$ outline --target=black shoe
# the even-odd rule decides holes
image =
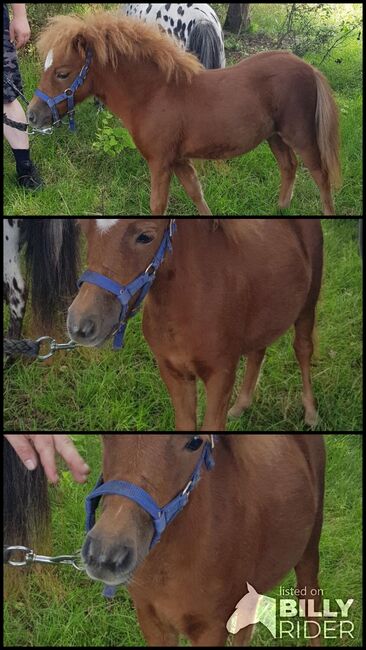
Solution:
[[[17,166],[17,176],[18,184],[26,189],[33,190],[39,189],[43,186],[43,182],[41,178],[37,168],[32,161],[26,161]]]

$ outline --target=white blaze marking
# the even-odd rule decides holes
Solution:
[[[97,219],[97,225],[98,229],[102,232],[106,232],[112,228],[117,222],[118,224],[119,219]]]
[[[53,50],[51,49],[48,53],[45,61],[44,70],[46,70],[53,65]]]

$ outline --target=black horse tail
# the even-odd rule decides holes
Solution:
[[[213,24],[207,21],[199,21],[194,26],[189,36],[188,51],[196,55],[199,60],[206,69],[214,69],[222,67],[222,60],[224,56],[222,49],[222,44],[218,33]]]
[[[37,318],[43,326],[52,326],[58,313],[64,311],[69,305],[71,300],[77,292],[77,283],[79,263],[79,253],[78,228],[75,219],[23,219],[23,240],[26,245],[26,256],[28,269],[32,282],[32,307]]]
[[[8,441],[4,437],[3,454],[3,494],[4,546],[21,545],[33,548],[39,542],[44,545],[45,540],[49,539],[50,507],[48,493],[47,480],[42,467],[38,468],[32,472],[26,469]],[[14,559],[19,559],[15,555]]]

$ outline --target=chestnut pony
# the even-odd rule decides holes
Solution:
[[[266,348],[295,324],[295,352],[301,368],[304,389],[303,396],[306,423],[313,427],[317,422],[317,412],[311,384],[311,360],[313,352],[313,335],[316,307],[322,282],[323,242],[320,219],[177,219],[176,231],[172,238],[172,253],[166,252],[164,262],[158,265],[154,260],[154,281],[147,295],[143,323],[144,334],[157,360],[162,377],[168,387],[175,409],[177,431],[197,431],[197,379],[203,380],[206,388],[207,404],[202,431],[224,431],[238,364],[244,354],[248,360],[245,381],[230,414],[237,418],[251,405]],[[146,274],[167,236],[174,220],[162,219],[125,219],[79,219],[87,239],[89,271],[83,276],[80,291],[69,310],[68,325],[70,335],[76,342],[90,347],[102,345],[121,325],[123,330],[140,297],[141,284],[136,285],[136,278],[146,278]],[[121,291],[127,298],[122,313],[119,298]]]
[[[152,26],[114,14],[103,12],[82,17],[62,16],[52,19],[40,38],[39,48],[46,61],[37,96],[32,99],[28,112],[29,123],[36,128],[46,127],[52,122],[50,101],[56,100],[61,115],[72,112],[71,106],[94,94],[120,118],[131,134],[137,147],[148,163],[151,176],[151,213],[162,217],[166,212],[172,175],[176,175],[201,216],[212,214],[205,200],[191,159],[228,159],[248,152],[267,139],[279,166],[282,180],[279,203],[280,208],[287,208],[291,202],[297,166],[295,152],[299,154],[319,188],[325,216],[335,214],[330,187],[340,182],[337,108],[328,84],[320,72],[292,54],[278,51],[257,54],[228,69],[205,70],[194,56],[183,52],[171,38]],[[65,90],[72,96],[70,103],[66,102]],[[54,123],[58,121],[53,107],[52,112]],[[80,82],[74,83],[82,71]]]
[[[104,446],[103,474],[106,494],[102,514],[89,533],[83,548],[83,556],[89,576],[110,585],[127,585],[132,596],[145,639],[150,646],[178,646],[179,634],[187,637],[194,646],[224,646],[228,636],[226,625],[238,602],[252,589],[263,595],[277,586],[292,569],[296,571],[297,585],[304,595],[304,602],[314,600],[304,615],[311,620],[311,606],[318,612],[322,602],[318,582],[319,560],[319,542],[322,530],[325,457],[323,437],[318,434],[262,434],[209,436],[175,435],[108,434],[103,436]],[[201,469],[201,480],[191,493],[189,501],[162,535],[160,543],[154,546],[154,522],[136,496],[144,494],[161,508],[181,494],[203,456],[213,454],[215,468]],[[234,636],[234,646],[248,645],[253,632],[252,624]],[[318,630],[310,623],[310,633],[315,636]],[[114,496],[120,486],[125,495]],[[313,645],[320,645],[319,636],[312,640]]]

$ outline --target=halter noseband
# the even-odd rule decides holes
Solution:
[[[69,118],[69,127],[71,131],[75,131],[75,122],[74,118],[75,110],[75,105],[74,96],[76,92],[83,84],[88,74],[92,58],[92,53],[90,49],[88,49],[86,55],[86,60],[78,75],[70,87],[66,89],[63,93],[55,97],[51,97],[39,89],[35,89],[35,95],[42,99],[49,107],[52,113],[53,122],[52,126],[61,126],[62,120],[57,108],[57,105],[66,100],[68,109],[67,114]]]
[[[114,337],[114,350],[120,350],[124,344],[124,338],[129,319],[137,315],[141,307],[143,302],[156,279],[156,275],[165,258],[167,251],[172,252],[172,240],[173,236],[176,231],[176,219],[171,219],[168,227],[165,232],[160,246],[154,258],[145,271],[134,280],[126,285],[122,285],[101,274],[89,270],[84,273],[79,280],[78,284],[79,290],[83,283],[89,283],[109,292],[116,296],[121,305],[121,311],[119,319],[119,327]],[[130,301],[140,292],[133,309],[130,309]]]
[[[209,472],[213,469],[215,465],[213,454],[217,436],[211,435],[210,441],[205,443],[202,453],[193,473],[184,490],[164,507],[160,508],[154,499],[142,488],[132,483],[115,480],[105,483],[102,475],[94,490],[86,499],[86,531],[89,532],[95,525],[97,508],[102,497],[108,495],[114,495],[127,498],[133,501],[149,514],[153,523],[155,533],[150,546],[150,551],[159,543],[164,532],[168,526],[185,507],[188,503],[191,494],[197,485],[201,477],[201,470],[204,465]],[[114,597],[117,588],[107,586],[104,592],[105,597]]]

